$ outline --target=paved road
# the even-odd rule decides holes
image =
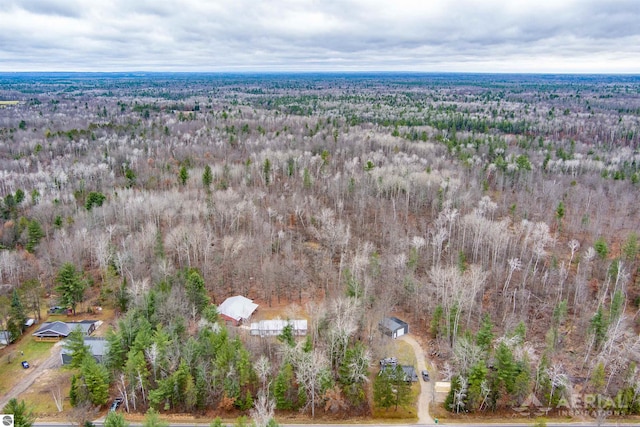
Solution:
[[[32,364],[27,375],[4,396],[0,397],[0,409],[4,407],[12,398],[17,398],[21,393],[25,392],[42,373],[47,369],[58,367],[61,363],[60,353],[62,349],[62,342],[58,342],[53,347],[49,356],[43,361]]]
[[[370,427],[417,427],[416,425],[396,424],[370,424],[280,424],[280,427],[351,427],[355,426]],[[485,423],[445,424],[449,427],[531,427],[535,420],[531,420],[527,422],[516,423],[508,421],[504,423]],[[546,423],[547,427],[577,427],[598,426],[597,422],[591,422],[561,423]],[[77,425],[73,425],[67,422],[35,422],[32,427],[77,427]],[[640,424],[634,423],[628,423],[606,422],[601,424],[601,427],[619,427],[622,425],[625,427],[640,427]],[[171,423],[168,427],[208,427],[209,423]],[[134,422],[129,424],[132,427],[142,427],[143,424]],[[98,427],[103,427],[104,423],[100,420],[93,423]],[[227,423],[226,425],[233,427],[233,423]]]
[[[432,383],[423,381],[420,374],[421,371],[427,369],[426,364],[426,359],[425,354],[420,344],[410,335],[404,335],[398,339],[406,342],[412,346],[417,360],[417,366],[421,391],[418,401],[418,424],[434,424],[434,421],[429,413],[429,405],[433,395]]]

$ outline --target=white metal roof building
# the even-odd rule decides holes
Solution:
[[[219,315],[224,319],[231,322],[236,326],[249,319],[254,312],[259,307],[253,301],[245,297],[237,295],[226,299],[218,308]]]
[[[307,334],[307,319],[297,320],[287,320],[275,319],[273,320],[263,320],[259,322],[255,322],[251,323],[250,331],[251,335],[264,337],[271,336],[277,336],[281,334],[284,328],[288,325],[292,325],[293,333],[296,336],[303,336]]]

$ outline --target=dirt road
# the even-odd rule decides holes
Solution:
[[[17,384],[4,396],[0,397],[0,409],[4,407],[12,398],[17,398],[22,393],[26,391],[40,375],[42,375],[45,370],[61,365],[61,358],[60,354],[62,349],[62,342],[58,342],[53,347],[49,356],[41,362],[32,365],[29,374],[25,377]]]
[[[414,350],[417,362],[417,367],[421,392],[418,401],[418,424],[435,424],[429,413],[429,404],[431,401],[433,394],[433,386],[431,381],[427,382],[424,382],[420,374],[421,371],[427,369],[425,353],[420,345],[414,338],[409,335],[404,335],[398,339],[406,342],[411,345]]]

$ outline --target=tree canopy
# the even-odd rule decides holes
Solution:
[[[87,283],[82,273],[77,271],[75,266],[70,263],[64,263],[60,269],[56,278],[56,291],[60,293],[60,300],[62,304],[71,307],[74,315],[76,314],[76,308],[79,303],[83,301],[85,291],[87,287]]]

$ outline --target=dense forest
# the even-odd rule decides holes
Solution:
[[[103,384],[122,395],[129,411],[204,411],[210,408],[258,411],[268,419],[275,409],[370,414],[373,361],[382,357],[378,322],[390,313],[401,313],[429,346],[441,379],[453,381],[445,406],[450,411],[492,411],[519,405],[532,394],[550,408],[575,393],[596,393],[618,399],[627,413],[640,413],[638,238],[640,222],[640,78],[631,76],[392,74],[57,74],[0,74],[0,326],[18,340],[26,316],[38,317],[43,306],[58,304],[77,310],[97,305],[114,307],[119,312],[116,327],[108,332],[109,352],[104,365],[96,365],[76,342],[78,373],[73,377],[72,402],[105,405],[109,395]],[[215,306],[237,293],[265,304],[297,303],[311,324],[306,340],[283,334],[279,341],[247,340],[218,320]]]

